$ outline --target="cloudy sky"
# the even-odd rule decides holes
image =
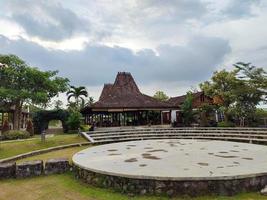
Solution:
[[[78,86],[83,85],[88,87],[89,93],[97,99],[104,83],[113,82],[118,71],[127,71],[133,74],[142,92],[152,95],[158,90],[163,90],[170,96],[180,95],[192,88],[197,88],[199,82],[209,79],[214,70],[225,68],[231,69],[231,64],[239,61],[250,62],[257,66],[267,69],[267,0],[261,0],[159,0],[99,0],[95,1],[81,0],[64,0],[60,1],[54,0],[0,0],[0,54],[15,54],[26,60],[29,65],[38,67],[43,70],[59,70],[59,74],[70,79],[72,84]]]

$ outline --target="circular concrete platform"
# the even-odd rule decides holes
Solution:
[[[157,188],[155,184],[160,183],[164,183],[168,185],[171,181],[175,186],[173,189],[181,190],[187,193],[183,185],[187,182],[192,188],[192,184],[197,184],[197,187],[204,187],[203,191],[209,192],[209,190],[213,190],[217,193],[223,190],[227,194],[231,194],[239,191],[260,189],[267,181],[267,146],[242,143],[211,140],[188,140],[184,139],[170,140],[152,140],[136,141],[108,144],[89,148],[79,152],[73,156],[73,164],[80,170],[88,177],[81,178],[92,179],[87,182],[102,186],[106,184],[114,187],[114,179],[119,183],[127,182],[127,185],[133,185],[134,191],[140,185],[144,184],[144,188],[148,185],[153,185],[151,189],[156,193]],[[107,183],[99,183],[92,180],[100,176],[105,179]],[[168,187],[166,186],[163,193],[167,193]],[[139,188],[137,192],[140,193],[143,188]],[[215,188],[211,189],[213,187],[220,187],[219,191]],[[151,184],[146,181],[151,180]],[[229,184],[225,185],[228,180]],[[139,182],[135,183],[137,179]]]

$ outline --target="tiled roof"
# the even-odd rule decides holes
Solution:
[[[106,108],[110,109],[115,108],[128,108],[128,109],[132,108],[147,109],[152,108],[161,109],[159,108],[165,109],[173,107],[172,105],[166,102],[163,102],[156,99],[147,95],[141,93],[133,78],[131,74],[126,72],[119,72],[114,83],[115,84],[105,84],[100,97],[98,101],[91,106],[91,108]]]

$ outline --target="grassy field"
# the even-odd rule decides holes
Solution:
[[[66,200],[64,199],[73,200],[125,200],[129,199],[136,200],[166,200],[170,198],[164,197],[138,196],[134,197],[130,197],[110,190],[97,188],[86,185],[75,179],[71,173],[70,174],[58,175],[45,176],[39,177],[20,180],[13,179],[9,180],[4,180],[0,181],[0,200],[14,200],[18,199],[23,200]],[[195,198],[186,197],[174,198],[174,200],[267,200],[267,196],[262,196],[256,193],[248,193],[246,194],[242,194],[232,197],[225,197],[207,196]]]
[[[71,161],[72,156],[77,152],[86,148],[88,148],[88,145],[84,146],[78,147],[74,147],[55,151],[38,155],[22,159],[17,161],[18,163],[26,161],[35,160],[41,160],[45,161],[52,158],[67,158]]]
[[[25,141],[21,141],[19,142],[17,141],[5,143],[0,143],[0,159],[1,159],[9,157],[28,152],[57,146],[62,145],[74,143],[86,142],[86,140],[76,134],[64,134],[60,135],[56,135],[52,137],[47,138],[45,143],[43,143],[38,139],[31,140]]]

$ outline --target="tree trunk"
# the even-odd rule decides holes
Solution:
[[[15,105],[14,116],[13,115],[14,119],[14,126],[13,124],[14,130],[20,130],[21,113],[21,110],[22,112],[20,101],[17,101]]]

